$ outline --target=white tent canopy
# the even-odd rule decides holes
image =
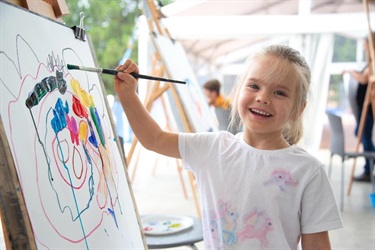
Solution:
[[[166,17],[164,23],[174,38],[182,42],[186,49],[188,54],[202,58],[211,63],[217,65],[217,58],[224,56],[228,57],[236,51],[268,39],[280,36],[289,36],[295,34],[330,33],[337,33],[356,38],[363,38],[367,33],[367,22],[363,6],[362,0],[290,0],[278,1],[270,0],[266,1],[262,0],[241,1],[235,0],[179,0],[162,8],[162,12]]]

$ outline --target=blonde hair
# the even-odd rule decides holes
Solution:
[[[283,133],[284,139],[291,145],[296,144],[301,138],[303,133],[303,129],[301,116],[309,93],[309,87],[311,79],[311,71],[303,56],[296,50],[285,45],[270,45],[255,53],[248,58],[244,72],[239,76],[231,94],[231,99],[233,100],[233,104],[231,112],[231,119],[230,126],[238,129],[242,124],[238,111],[238,99],[242,85],[246,81],[247,73],[250,68],[252,63],[257,59],[267,57],[273,58],[274,60],[264,80],[273,81],[279,80],[294,79],[297,83],[297,89],[292,112],[294,115],[289,121]]]

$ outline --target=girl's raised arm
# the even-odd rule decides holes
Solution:
[[[171,157],[177,158],[181,158],[178,147],[178,134],[163,131],[145,108],[136,93],[137,81],[134,77],[129,74],[133,72],[139,73],[138,66],[132,61],[129,58],[124,64],[117,67],[116,69],[124,73],[118,73],[114,78],[114,88],[118,96],[134,133],[142,145],[149,150]]]

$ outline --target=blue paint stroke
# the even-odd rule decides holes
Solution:
[[[98,148],[98,143],[93,129],[92,124],[90,120],[87,120],[88,122],[89,127],[90,131],[90,136],[88,138],[90,143],[96,148]]]
[[[115,222],[117,228],[119,229],[116,217],[115,213],[112,209],[108,208],[108,211],[112,216]]]
[[[69,106],[67,100],[65,103],[65,108],[61,99],[62,98],[58,98],[58,99],[53,110],[53,116],[54,116],[51,121],[51,125],[55,133],[56,134],[64,129],[67,125],[66,116],[69,112]]]

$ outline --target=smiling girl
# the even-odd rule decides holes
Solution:
[[[136,93],[137,80],[128,73],[134,72],[138,73],[138,67],[130,59],[116,69],[123,72],[114,77],[115,88],[133,130],[138,139],[145,148],[167,156],[183,159],[187,170],[193,171],[197,179],[201,195],[205,249],[296,249],[301,241],[302,249],[330,249],[328,230],[342,228],[342,221],[328,180],[322,163],[296,145],[302,134],[302,114],[306,105],[310,81],[310,69],[302,56],[295,50],[287,46],[273,45],[253,54],[247,62],[246,69],[233,89],[232,126],[243,126],[243,132],[235,135],[225,131],[214,133],[173,133],[162,130],[143,106]]]

